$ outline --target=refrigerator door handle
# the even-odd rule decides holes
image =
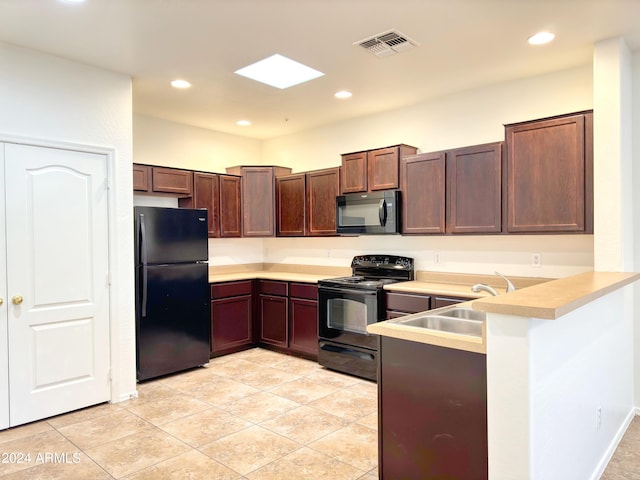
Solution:
[[[140,252],[140,259],[142,264],[145,265],[147,264],[147,249],[146,234],[145,219],[144,214],[140,214],[140,246],[139,244]]]
[[[140,258],[142,265],[142,295],[141,316],[145,319],[147,308],[147,286],[148,280],[147,253],[146,233],[145,218],[143,213],[139,214],[140,220]]]
[[[141,318],[145,318],[147,314],[147,307],[148,285],[148,268],[145,264],[142,267],[142,284],[141,289],[142,287],[141,298]]]

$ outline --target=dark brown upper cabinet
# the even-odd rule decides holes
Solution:
[[[507,200],[506,217],[506,231],[510,233],[591,233],[593,229],[593,128],[592,111],[514,124],[505,125],[507,158],[506,173]]]
[[[193,204],[194,208],[206,208],[208,212],[208,237],[220,237],[220,189],[219,176],[215,174],[203,173],[196,172],[194,175],[194,189]]]
[[[400,159],[400,188],[402,192],[402,234],[445,234],[445,152],[436,152],[405,156]]]
[[[147,192],[151,191],[151,167],[146,165],[133,164],[133,191]]]
[[[240,166],[227,168],[227,173],[242,176],[242,229],[244,237],[266,237],[275,235],[275,177],[290,174],[291,168],[271,166]]]
[[[192,171],[161,167],[152,167],[152,183],[154,192],[169,193],[188,196],[192,195],[193,187],[193,173]]]
[[[417,148],[402,144],[400,145],[342,155],[341,193],[345,194],[399,188],[399,162],[401,157],[417,153]]]
[[[366,192],[368,187],[367,176],[367,152],[356,152],[358,153],[353,153],[342,155],[342,177],[341,192],[344,194],[349,193]]]
[[[325,169],[284,176],[276,178],[276,231],[278,236],[320,236],[336,234],[336,197],[339,193],[340,183],[340,167]]]
[[[340,186],[340,167],[331,168],[308,172],[306,174],[306,229],[307,235],[315,236],[336,235],[336,198],[339,194]]]
[[[306,177],[304,173],[298,174],[288,175],[276,178],[276,236],[304,236],[306,220],[305,216],[306,206]]]
[[[220,207],[220,237],[240,237],[242,233],[241,198],[241,177],[230,175],[219,175]]]
[[[446,152],[446,168],[447,172],[446,231],[450,233],[499,233],[502,229],[502,183],[503,141],[451,150]]]
[[[191,196],[193,191],[193,172],[189,170],[185,170],[173,168],[136,164],[133,164],[133,191],[174,194],[180,196]]]

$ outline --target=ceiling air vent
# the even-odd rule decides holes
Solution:
[[[403,52],[414,48],[420,44],[410,39],[405,35],[393,30],[390,30],[362,40],[354,43],[353,45],[358,45],[365,49],[374,55],[380,57],[388,56]]]

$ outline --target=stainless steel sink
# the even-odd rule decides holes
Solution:
[[[481,322],[485,320],[486,316],[484,312],[474,310],[470,308],[458,307],[454,307],[454,308],[437,313],[437,315],[447,317],[463,319],[468,320],[480,321]]]
[[[482,337],[483,322],[485,319],[485,313],[473,310],[467,307],[456,307],[454,306],[410,315],[393,319],[388,321],[395,323],[432,330],[471,336]]]

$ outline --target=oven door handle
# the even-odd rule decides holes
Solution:
[[[319,286],[319,294],[325,292],[343,294],[369,295],[373,296],[377,295],[377,290],[353,289],[339,287],[335,287]]]

